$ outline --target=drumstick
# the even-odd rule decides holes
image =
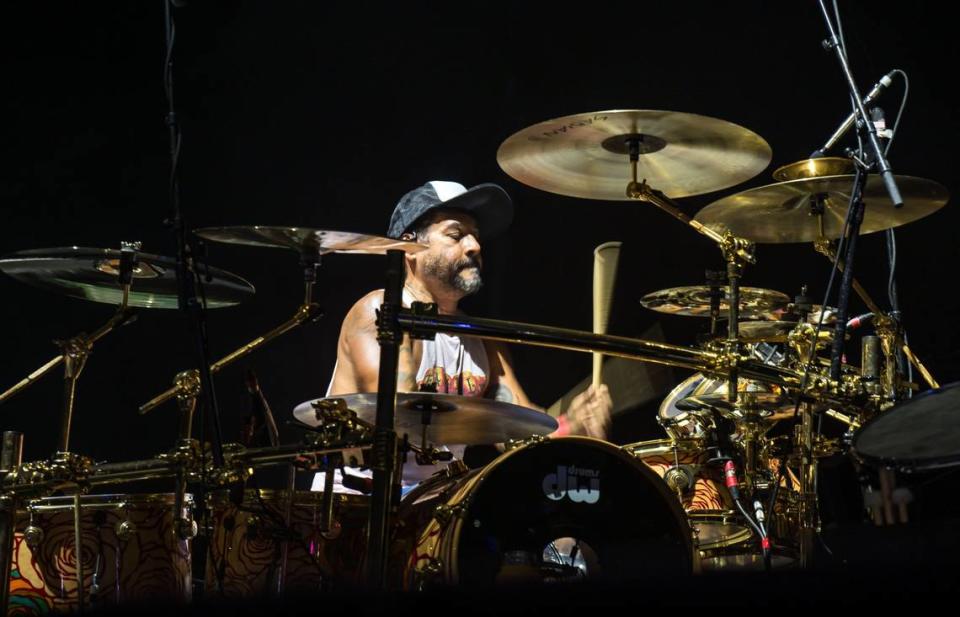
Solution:
[[[615,280],[621,242],[607,242],[596,247],[594,254],[593,294],[593,332],[597,334],[605,334],[608,325],[610,308]],[[593,366],[592,383],[595,387],[600,385],[603,354],[596,351],[593,355]]]

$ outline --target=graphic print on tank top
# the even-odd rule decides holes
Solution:
[[[423,391],[477,397],[482,396],[486,392],[488,361],[482,340],[467,337],[463,338],[442,333],[437,333],[433,341],[422,341],[422,357],[416,376],[418,390]]]

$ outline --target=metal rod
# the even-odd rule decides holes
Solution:
[[[851,97],[854,101],[856,112],[867,134],[867,138],[874,156],[887,191],[895,208],[903,207],[903,201],[891,169],[877,138],[877,129],[868,116],[861,95],[854,79],[846,56],[846,52],[836,35],[833,24],[824,0],[819,1],[829,34],[827,43],[835,52],[848,86]]]
[[[913,352],[908,345],[904,344],[901,348],[908,359],[918,370],[931,388],[939,388],[940,386],[926,367]]]
[[[103,325],[91,334],[84,337],[79,336],[69,340],[68,343],[72,342],[78,345],[85,344],[88,349],[101,338],[126,321],[131,317],[132,313],[122,304],[115,314]],[[53,358],[6,391],[0,394],[0,403],[4,402],[29,386],[65,360],[65,352]]]
[[[600,352],[607,355],[653,363],[688,368],[710,374],[725,376],[714,368],[720,357],[719,353],[644,340],[519,322],[460,316],[416,314],[409,310],[402,310],[397,320],[403,331],[442,332],[521,344],[582,352]],[[739,365],[740,377],[792,387],[800,384],[801,374],[793,370],[747,359]]]
[[[728,349],[733,352],[739,352],[739,322],[740,288],[739,283],[741,271],[734,254],[727,254],[727,275],[730,292],[728,311],[728,332],[727,341]],[[738,372],[735,364],[729,369],[728,380],[727,397],[729,402],[736,403],[738,395]]]
[[[380,350],[376,423],[374,431],[374,445],[372,453],[373,486],[370,509],[370,519],[368,528],[367,581],[372,589],[381,590],[385,588],[388,535],[394,488],[397,456],[397,437],[394,429],[399,351],[403,338],[403,333],[397,320],[402,309],[402,291],[405,275],[405,252],[390,249],[387,253],[387,279],[384,291],[384,298],[377,321]]]
[[[63,355],[61,354],[49,361],[16,384],[0,395],[0,403],[2,403],[32,384],[49,371],[59,365],[63,360]]]
[[[0,572],[4,573],[0,581],[0,615],[7,615],[9,599],[9,576],[11,569],[15,536],[16,511],[18,500],[12,495],[0,494]],[[23,440],[23,434],[15,431],[4,431],[0,445],[0,480],[11,470],[19,466],[22,458]]]
[[[843,272],[837,303],[837,316],[832,347],[830,377],[836,380],[840,379],[843,350],[845,339],[848,314],[850,290],[852,286],[855,252],[863,218],[865,205],[862,199],[862,192],[867,176],[866,171],[859,165],[856,172],[850,207],[852,211],[848,216],[849,223],[846,253],[846,267]]]
[[[292,464],[288,466],[287,491],[288,497],[284,513],[284,525],[287,530],[291,530],[292,517],[294,504],[296,497],[296,478],[297,468]],[[289,539],[288,534],[285,534],[281,546],[281,560],[280,567],[277,579],[277,585],[276,590],[278,597],[282,597],[284,593],[287,576],[289,556]]]
[[[74,539],[76,567],[78,602],[78,612],[82,613],[85,609],[85,601],[83,557],[83,547],[81,539],[81,506],[80,493],[78,492],[73,495],[74,531]]]
[[[248,355],[262,346],[298,326],[317,318],[322,314],[319,305],[313,303],[300,306],[295,316],[272,330],[242,346],[210,365],[210,373],[214,374],[233,362]],[[139,407],[138,414],[143,415],[176,396],[182,391],[180,385],[175,385]]]

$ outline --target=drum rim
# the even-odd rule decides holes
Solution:
[[[935,389],[928,390],[870,419],[857,430],[851,442],[851,450],[857,458],[864,462],[872,465],[897,469],[905,472],[916,471],[924,471],[960,465],[960,452],[951,455],[916,458],[904,458],[869,454],[861,451],[858,444],[861,439],[871,428],[876,426],[894,413],[898,409],[906,408],[912,403],[939,395],[955,389],[960,389],[960,380]]]

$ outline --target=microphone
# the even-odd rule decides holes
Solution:
[[[853,125],[856,118],[856,113],[852,112],[848,116],[822,147],[811,154],[809,158],[816,158],[823,157],[850,128]],[[864,109],[876,100],[884,90],[892,84],[895,71],[891,71],[883,76],[873,87],[863,100]]]
[[[275,447],[279,445],[279,439],[278,430],[271,409],[262,392],[255,373],[252,369],[248,369],[245,374],[245,379],[246,387],[252,403],[252,409],[255,415],[251,420],[251,424],[256,425],[256,421],[255,417],[258,416],[262,424],[262,428],[265,428],[269,445]],[[256,435],[250,435],[252,442],[256,441]],[[252,432],[257,432],[255,428]],[[250,445],[256,445],[255,442]]]
[[[848,330],[852,330],[856,329],[869,322],[872,322],[875,316],[873,312],[868,312],[852,318],[847,322],[846,329]]]

